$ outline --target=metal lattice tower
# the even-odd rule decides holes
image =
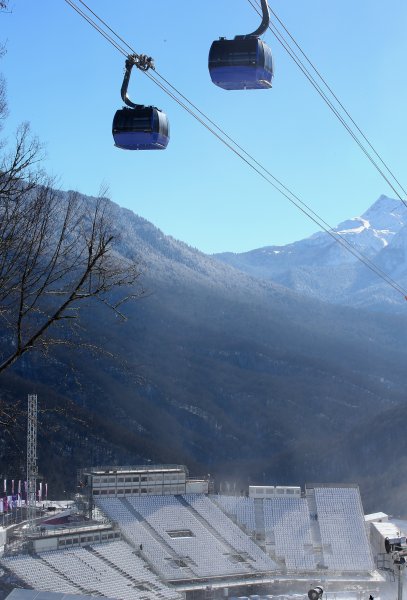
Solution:
[[[31,531],[35,529],[36,507],[36,482],[38,473],[37,458],[37,395],[28,395],[28,412],[27,435],[27,494],[28,522],[29,530]]]

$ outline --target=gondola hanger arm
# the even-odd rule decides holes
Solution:
[[[143,54],[141,55],[136,54],[132,54],[127,57],[125,64],[125,71],[122,85],[121,90],[121,97],[126,106],[128,106],[131,108],[138,108],[143,105],[136,104],[131,101],[127,93],[131,74],[133,67],[135,66],[139,69],[146,72],[149,68],[155,69],[153,58]]]
[[[253,32],[244,36],[238,36],[241,37],[259,37],[266,32],[269,26],[270,22],[270,16],[268,4],[268,0],[261,0],[262,17],[262,21],[259,27]]]

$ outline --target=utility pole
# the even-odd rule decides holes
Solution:
[[[402,600],[403,596],[403,575],[404,571],[405,563],[401,564],[397,564],[398,576],[398,600]]]
[[[36,483],[38,474],[37,457],[37,394],[28,395],[28,411],[27,434],[27,497],[28,527],[30,532],[34,531],[36,527]]]

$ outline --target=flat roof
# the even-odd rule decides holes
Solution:
[[[400,534],[400,530],[395,524],[388,521],[382,522],[373,521],[372,524],[379,532],[383,537],[396,537]]]
[[[359,489],[359,485],[355,483],[306,483],[305,485],[305,489],[326,488],[354,488]]]
[[[112,530],[112,523],[103,523],[105,524],[85,525],[79,525],[76,527],[70,523],[67,527],[59,526],[55,526],[55,529],[49,529],[46,527],[44,527],[44,531],[40,532],[37,539],[49,538],[47,537],[64,536],[77,534],[90,533],[101,531]],[[41,529],[41,523],[38,528]]]
[[[187,467],[183,465],[146,465],[124,466],[102,466],[88,467],[81,469],[81,474],[104,475],[117,474],[136,473],[173,472],[181,472],[187,474],[188,472]]]
[[[266,489],[293,489],[298,490],[296,489],[301,489],[301,486],[297,486],[271,485],[258,484],[256,485],[249,485],[249,490],[252,489],[259,489],[257,488]]]
[[[372,513],[364,516],[366,522],[383,521],[383,520],[387,521],[389,516],[385,513],[381,512],[376,512],[378,513]]]
[[[94,600],[94,596],[86,595],[67,594],[58,592],[49,592],[36,590],[20,589],[15,588],[6,598],[6,600],[84,600],[88,600],[91,598]],[[114,600],[116,599],[110,598],[105,598],[105,600]]]
[[[144,473],[165,472],[165,473],[172,472],[185,472],[180,469],[156,469],[152,468],[150,469],[143,469],[145,470],[138,469],[134,469],[120,470],[120,469],[109,471],[91,471],[88,473],[96,475],[115,474],[140,473]]]

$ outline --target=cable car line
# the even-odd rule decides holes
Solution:
[[[164,83],[170,87],[212,125],[223,135],[227,137],[239,150],[243,151],[246,155],[269,175],[277,183],[283,187],[287,192],[292,194],[297,200],[325,224],[329,229],[334,229],[318,215],[314,212],[312,208],[304,203],[299,197],[294,194],[280,181],[253,157],[248,153],[220,127],[206,115],[193,103],[158,72],[154,69],[158,76]],[[131,51],[133,55],[136,55],[135,50],[100,17],[82,0],[77,0],[85,7],[112,33]],[[264,25],[264,14],[261,26]],[[121,52],[126,55],[125,51],[121,50]],[[70,0],[65,0],[70,4],[71,4]],[[265,32],[263,28],[261,32]],[[269,25],[269,20],[267,22]],[[88,19],[89,22],[92,22]]]
[[[193,110],[194,105],[162,76],[158,72],[141,71],[210,132],[261,177],[302,212],[319,227],[323,229],[332,239],[338,243],[347,251],[400,294],[407,300],[407,291],[390,276],[346,240],[341,234],[333,231],[331,226],[327,223],[314,211],[285,186],[220,128],[199,109]],[[89,16],[84,14],[71,0],[64,0],[81,16],[118,50],[128,58],[128,53],[93,21]],[[158,80],[157,75],[172,88],[174,93]],[[100,22],[103,21],[93,12]],[[111,33],[117,34],[109,27]],[[77,0],[84,5],[83,0]],[[131,48],[127,43],[126,47]],[[186,101],[184,103],[180,97]]]
[[[360,252],[360,257],[354,255],[361,260],[366,259],[386,278],[392,279],[388,274],[373,263],[366,257],[354,246],[346,239],[346,237],[338,232],[333,232],[333,227],[328,223],[309,206],[303,201],[277,178],[266,168],[232,138],[228,134],[206,115],[178,90],[172,84],[156,71],[154,75],[157,75],[171,88],[211,124],[249,159],[264,171],[270,177],[299,203],[304,207],[303,211],[309,218],[311,213],[319,220],[312,219],[317,225],[325,230],[329,235],[334,236],[337,242],[339,237],[347,247],[352,253],[356,252]],[[398,291],[405,295],[401,287]],[[276,190],[282,193],[278,187],[274,186]],[[291,202],[293,201],[284,194],[283,195]],[[161,89],[165,90],[164,86],[160,85]],[[398,285],[396,281],[392,280],[395,285]],[[171,95],[174,100],[179,101]],[[295,202],[294,205],[300,208]],[[184,105],[183,107],[190,112]],[[205,127],[206,125],[200,121]]]
[[[400,187],[404,194],[407,195],[407,191],[399,181],[390,168],[381,156],[376,150],[364,133],[360,128],[346,108],[327,82],[313,63],[305,53],[287,29],[284,24],[272,8],[269,5],[269,10],[278,21],[309,64],[328,90],[349,119],[361,135],[394,180]]]
[[[297,65],[338,119],[348,131],[353,138],[397,196],[407,208],[407,203],[405,200],[383,172],[379,166],[357,137],[340,113],[304,64],[275,25],[270,25],[269,29]],[[301,52],[327,88],[354,125],[371,148],[385,168],[405,195],[407,193],[396,177],[363,133],[351,116],[312,63],[300,48]],[[258,8],[251,0],[247,0],[258,14],[260,14]],[[279,20],[276,14],[270,9],[272,13]],[[294,43],[298,46],[294,39]]]
[[[291,198],[279,188],[254,166],[220,136],[214,131],[187,106],[161,84],[149,73],[144,73],[190,114],[217,137],[221,141],[278,191],[307,216],[347,250],[378,276],[400,293],[406,298],[407,295],[404,289],[394,280],[353,246],[339,234],[333,232],[331,227],[326,223],[327,227],[323,226],[324,221],[302,201],[298,201],[311,212],[315,214],[316,218],[313,218],[306,209],[298,205],[296,201]],[[88,16],[85,20],[90,24],[98,31],[102,33],[99,28]],[[202,116],[209,121],[208,117],[201,111],[199,111]],[[127,56],[126,51],[120,47],[120,52]],[[290,195],[295,196],[289,189],[284,187]],[[182,97],[191,105],[193,104],[184,96]],[[233,139],[228,136],[232,143],[237,146]],[[70,5],[72,5],[71,0],[64,0]],[[103,36],[111,42],[110,36]],[[214,124],[219,131],[222,132],[220,128]],[[258,163],[263,170],[266,171],[264,167]],[[116,43],[112,44],[118,49]],[[176,91],[175,86],[170,86]],[[76,11],[80,14],[84,11]],[[277,182],[279,181],[270,174]],[[83,4],[82,0],[78,0]],[[96,17],[101,21],[100,17]],[[130,48],[129,44],[125,44]],[[282,187],[284,185],[279,182]],[[245,154],[250,157],[248,153]]]
[[[160,88],[183,108],[226,146],[240,158],[261,177],[288,200],[294,205],[319,227],[325,231],[333,240],[339,244],[374,273],[388,284],[396,291],[400,293],[407,301],[407,292],[389,275],[358,250],[358,249],[348,242],[345,237],[338,232],[334,232],[332,227],[328,224],[316,213],[270,173],[256,160],[252,159],[260,168],[281,185],[286,192],[281,189],[229,143],[218,134],[190,109],[186,104],[182,102],[172,93],[168,90],[150,74],[146,75],[160,87]],[[241,147],[228,136],[227,136],[236,147]],[[244,154],[250,157],[248,153],[243,150]],[[299,201],[297,203],[289,194]],[[311,215],[314,214],[315,218]]]
[[[257,13],[263,17],[262,22],[258,29],[250,35],[261,35],[265,30],[268,27],[310,82],[338,119],[347,130],[354,140],[372,163],[404,205],[407,207],[407,202],[402,197],[377,164],[354,133],[335,107],[312,76],[304,64],[290,47],[288,42],[284,38],[275,25],[273,30],[269,20],[265,15],[264,6],[260,14],[258,7],[250,0],[248,0]],[[406,191],[390,169],[369,141],[330,87],[311,61],[298,44],[273,9],[268,5],[269,10],[278,21],[316,73],[365,140],[403,192],[407,195]],[[133,48],[82,0],[77,0],[112,33],[134,54],[136,54]],[[101,29],[96,25],[97,30],[118,49],[117,43],[113,41],[111,37],[107,37]],[[190,102],[164,78],[157,73],[161,79],[169,85],[186,100]],[[92,24],[83,11],[78,11],[80,15],[85,17],[88,22]],[[190,103],[200,114],[203,114],[197,107]],[[210,122],[217,127],[206,115],[202,115]],[[70,0],[66,0],[72,7],[76,9]],[[121,49],[122,54],[126,55],[125,50]],[[260,0],[262,4],[266,0]]]
[[[312,74],[284,36],[275,25],[270,23],[269,29],[283,47],[330,109],[348,132],[365,155],[389,186],[403,204],[407,207],[407,202],[400,192],[391,181],[369,151],[363,144],[339,110],[329,98]],[[286,30],[296,45],[317,74],[338,104],[356,128],[393,179],[406,196],[407,192],[364,134],[340,101],[296,42],[289,32]],[[249,3],[259,15],[260,14],[258,6],[252,0],[248,0]],[[270,10],[273,15],[280,21],[274,11]]]
[[[82,0],[76,0],[79,2],[94,16],[112,33],[130,50],[131,54],[135,55],[136,54],[133,48],[129,45],[127,43],[120,35],[116,32],[100,17]]]
[[[128,54],[114,39],[105,32],[83,11],[71,0],[64,0],[69,5],[81,16],[94,28],[110,43],[121,53],[127,58]],[[77,0],[80,2],[86,6],[81,0]]]
[[[273,26],[270,26],[270,30],[274,34],[276,38],[300,69],[328,106],[345,128],[360,148],[382,177],[385,180],[402,203],[407,207],[407,203],[382,170],[368,151],[357,137],[340,113],[310,73],[299,57],[295,53],[278,30],[277,28],[274,32]],[[257,7],[253,4],[251,0],[248,1],[258,13]],[[396,182],[398,180],[392,175]]]
[[[251,160],[264,171],[279,185],[287,192],[291,194],[295,199],[314,215],[318,219],[331,230],[334,228],[325,221],[308,205],[292,192],[279,180],[269,171],[262,165],[251,155],[247,152],[221,128],[212,120],[206,115],[193,103],[158,72],[155,70],[156,73],[164,83],[170,87],[203,117],[240,150]],[[85,7],[112,33],[121,41],[122,41],[133,54],[136,55],[135,50],[122,38],[82,0],[77,0]],[[70,0],[65,0],[70,4],[71,4]],[[345,242],[349,244],[345,238],[343,238]],[[205,125],[201,120],[200,123]],[[175,101],[177,99],[172,96]],[[184,105],[183,109],[187,109]],[[88,19],[87,19],[90,23],[92,22]]]
[[[262,4],[262,11],[254,4],[252,0],[248,0],[251,5],[258,14],[263,17],[260,27],[252,35],[264,33],[265,27],[269,28],[284,48],[320,95],[350,134],[358,145],[406,207],[407,203],[401,196],[365,148],[335,107],[309,72],[307,68],[290,47],[289,44],[275,26],[273,26],[276,31],[273,30],[269,20],[265,17],[264,4],[267,0],[259,0]],[[274,15],[317,74],[327,87],[362,135],[397,183],[399,184],[401,189],[406,193],[404,189],[364,135],[328,85],[308,58],[286,28],[274,11],[268,5],[268,10]],[[133,48],[82,0],[77,0],[84,6],[112,33],[134,54],[136,54]],[[182,97],[191,104],[191,106],[222,132],[222,134],[227,135],[226,133],[218,128],[216,124],[205,115],[178,90],[171,85],[168,81],[157,72],[157,75],[168,85]],[[126,51],[121,50],[124,55]],[[66,0],[70,5],[70,0]],[[242,150],[244,150],[236,144]]]

